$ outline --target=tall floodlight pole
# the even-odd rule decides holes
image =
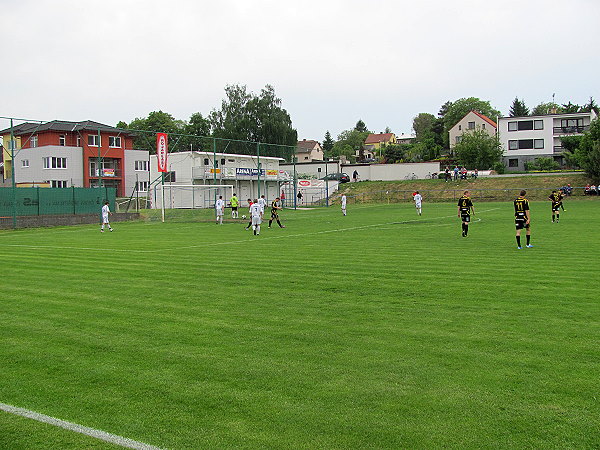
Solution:
[[[326,155],[326,151],[324,148],[325,171],[325,175],[326,187],[325,186],[326,192],[326,207],[330,206],[329,205],[328,188],[329,179],[328,181],[328,160]]]
[[[261,173],[260,152],[260,144],[261,143],[257,142],[257,157],[258,177],[258,198],[260,198],[261,194],[261,189],[260,185],[261,179],[260,177]]]
[[[13,120],[11,117],[10,124],[10,137],[11,159],[11,176],[13,195],[13,229],[17,229],[17,200],[16,189],[15,166],[15,142],[13,126]]]

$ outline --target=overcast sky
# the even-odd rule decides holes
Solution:
[[[592,95],[599,103],[600,0],[500,0],[495,2],[474,0],[313,0],[288,2],[279,0],[162,0],[0,0],[0,40],[4,63],[0,75],[3,96],[0,115],[42,120],[94,120],[111,125],[146,115],[160,109],[186,121],[195,111],[204,114],[220,106],[226,84],[242,84],[255,93],[270,83],[290,115],[300,138],[320,140],[329,129],[333,137],[362,119],[370,130],[381,132],[388,126],[397,134],[411,132],[412,118],[421,111],[436,114],[445,101],[474,96],[489,101],[505,115],[516,95],[531,108],[556,96],[556,103],[585,103]]]

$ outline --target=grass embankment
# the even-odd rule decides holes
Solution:
[[[344,192],[351,201],[358,203],[381,202],[393,202],[412,201],[412,192],[418,190],[427,201],[450,201],[459,198],[466,189],[470,190],[472,198],[479,200],[502,201],[512,198],[522,189],[526,189],[528,193],[528,198],[541,200],[546,199],[552,189],[557,189],[568,184],[574,187],[573,196],[583,196],[583,188],[589,181],[584,174],[566,174],[564,175],[520,175],[512,177],[488,177],[446,182],[442,180],[413,180],[391,181],[364,181],[356,183],[347,183],[340,186],[340,190],[336,192],[335,197],[339,197]]]

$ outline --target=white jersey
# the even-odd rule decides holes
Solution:
[[[249,211],[251,215],[252,218],[258,217],[262,217],[261,216],[263,212],[263,209],[260,204],[261,203],[255,203],[251,205]]]
[[[102,216],[107,218],[110,212],[109,205],[104,205],[102,208]]]
[[[266,205],[266,200],[262,197],[258,199],[258,204],[259,204],[261,208],[263,213]]]
[[[415,204],[418,206],[420,206],[422,201],[422,196],[420,194],[416,194],[414,197]]]
[[[346,205],[347,201],[346,195],[342,195],[341,200],[341,205],[342,209],[346,209]]]
[[[216,210],[218,215],[223,214],[224,206],[224,202],[222,199],[218,199],[215,204],[215,208]]]

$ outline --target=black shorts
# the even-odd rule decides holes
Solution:
[[[469,223],[470,221],[470,214],[461,214],[461,218],[462,222],[464,222]]]
[[[556,211],[555,212],[560,210],[560,203],[556,204],[553,203],[552,206],[552,211]]]
[[[530,228],[530,224],[526,223],[527,221],[526,217],[516,217],[515,220],[515,225],[517,230],[525,229],[529,229]]]
[[[237,205],[236,207],[231,206],[233,207],[231,207],[232,211],[237,211],[238,209]]]

